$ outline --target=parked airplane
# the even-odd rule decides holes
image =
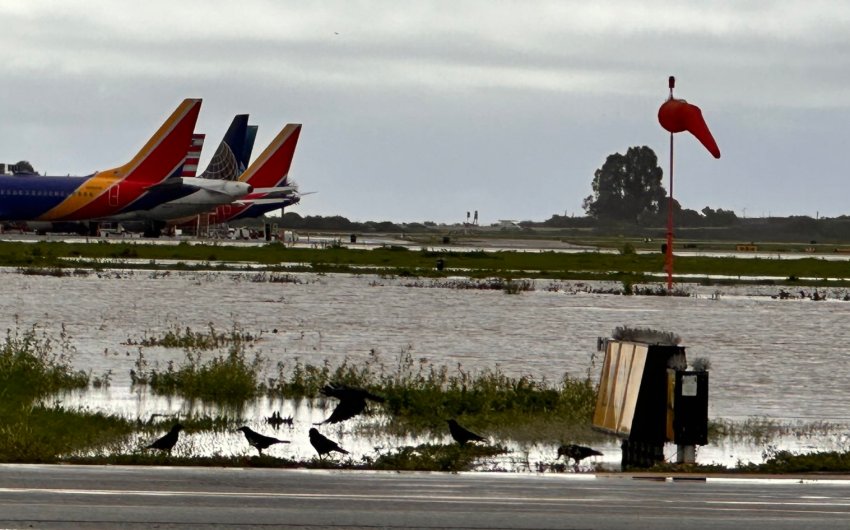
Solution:
[[[251,184],[237,180],[244,170],[246,149],[250,157],[248,116],[244,114],[234,118],[216,152],[200,177],[188,178],[171,178],[152,188],[147,196],[127,211],[110,217],[110,221],[120,222],[126,226],[133,221],[144,221],[144,234],[149,237],[158,236],[169,222],[174,223],[181,219],[192,217],[211,210],[220,205],[229,204],[253,191]],[[164,198],[175,187],[189,187],[192,192],[171,200]],[[254,146],[251,140],[250,147]]]
[[[32,173],[9,175],[0,175],[0,220],[21,221],[71,221],[106,218],[121,211],[130,209],[155,186],[171,176],[179,175],[185,160],[201,105],[201,99],[185,99],[129,163],[118,167],[96,172],[92,175],[81,177],[59,176],[42,176]],[[169,199],[176,198],[189,191],[181,189],[171,189]]]
[[[217,207],[209,223],[224,223],[242,218],[253,217],[296,203],[300,200],[297,186],[288,182],[289,172],[301,129],[302,124],[287,124],[258,158],[239,178],[240,181],[250,183],[254,188],[252,193],[230,204]]]

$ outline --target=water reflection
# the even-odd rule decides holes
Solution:
[[[331,399],[303,399],[299,400],[263,398],[248,402],[239,408],[217,406],[202,402],[173,397],[158,396],[144,389],[112,389],[68,392],[56,397],[56,402],[68,407],[119,415],[142,423],[190,417],[227,418],[230,428],[223,430],[184,433],[173,454],[177,456],[196,457],[228,456],[251,457],[256,455],[256,450],[248,445],[242,433],[234,430],[239,426],[246,425],[259,432],[289,441],[269,448],[264,453],[271,456],[307,462],[317,456],[309,442],[308,429],[328,417],[335,404]],[[720,464],[731,467],[744,463],[759,463],[780,449],[803,453],[817,451],[850,451],[850,439],[841,425],[823,424],[815,428],[800,424],[786,429],[779,428],[758,437],[740,433],[712,440],[711,444],[698,448],[697,462],[701,464]],[[387,425],[392,419],[374,413],[361,421],[354,420],[340,424],[319,426],[319,431],[336,441],[352,454],[346,457],[334,456],[337,461],[350,458],[352,462],[396,452],[404,447],[415,447],[422,444],[454,444],[447,430],[443,436],[381,435],[381,425]],[[525,472],[575,472],[572,466],[563,467],[564,461],[557,458],[557,443],[521,443],[509,440],[500,440],[490,436],[489,443],[507,446],[508,453],[480,460],[478,470]],[[591,444],[604,455],[583,461],[576,471],[589,472],[597,469],[615,471],[620,469],[621,452],[618,439],[608,438]],[[130,439],[120,450],[127,453],[137,451],[159,435],[139,434]],[[669,443],[665,448],[665,460],[675,461],[676,446]],[[275,413],[290,420],[276,427],[267,420]]]

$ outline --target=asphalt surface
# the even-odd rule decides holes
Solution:
[[[500,474],[478,473],[452,474],[428,473],[350,472],[262,469],[96,466],[0,465],[0,527],[5,528],[490,528],[566,528],[570,529],[603,528],[655,529],[662,528],[850,528],[850,481],[815,479],[772,480],[713,478],[705,480],[642,479],[626,476]]]

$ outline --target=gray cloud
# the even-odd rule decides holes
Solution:
[[[296,208],[301,214],[339,214],[361,220],[460,220],[467,210],[479,209],[484,222],[505,218],[542,220],[555,213],[579,213],[594,172],[610,153],[645,144],[656,150],[666,172],[667,137],[655,120],[669,73],[678,76],[677,95],[701,106],[724,155],[715,161],[690,136],[677,137],[676,196],[687,208],[722,207],[753,215],[843,215],[844,157],[850,93],[850,4],[786,0],[777,2],[446,2],[287,2],[245,1],[121,3],[104,1],[32,2],[1,6],[0,61],[4,69],[0,103],[0,160],[30,159],[39,170],[80,174],[125,161],[184,96],[205,98],[198,127],[217,143],[233,114],[247,111],[260,126],[259,149],[287,122],[305,123],[292,171],[304,190],[318,191]]]

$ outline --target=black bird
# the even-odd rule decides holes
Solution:
[[[447,420],[452,438],[461,445],[463,445],[467,442],[474,441],[486,441],[486,439],[468,430],[461,426],[453,419]]]
[[[340,400],[330,417],[315,425],[320,425],[326,423],[338,423],[351,418],[359,414],[365,410],[367,404],[366,399],[380,403],[386,402],[384,398],[376,395],[364,389],[342,385],[329,384],[324,386],[321,390],[322,395],[336,398]]]
[[[340,447],[337,443],[320,434],[314,427],[309,430],[309,436],[311,445],[315,448],[320,457],[333,451],[339,452],[343,454],[349,454],[349,452]]]
[[[573,444],[566,444],[560,446],[557,451],[558,457],[564,456],[568,464],[570,459],[575,460],[575,466],[577,466],[582,459],[592,456],[602,456],[602,453],[589,447]]]
[[[177,442],[179,433],[184,428],[180,423],[174,424],[169,432],[146,447],[146,449],[157,449],[170,452]]]
[[[261,457],[262,455],[262,450],[267,448],[272,445],[280,443],[291,443],[288,441],[279,439],[258,433],[246,426],[243,426],[236,430],[243,432],[249,444],[257,449]]]

